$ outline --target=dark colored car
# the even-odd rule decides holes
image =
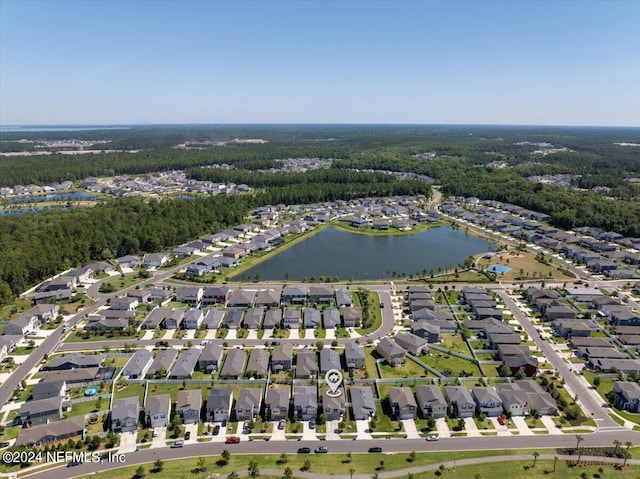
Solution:
[[[220,426],[219,425],[215,425],[214,429],[213,430],[213,434],[214,436],[219,434],[220,430]]]
[[[156,343],[156,347],[168,347],[169,345],[168,341],[159,341]]]
[[[189,440],[191,435],[190,431],[187,431],[185,434],[184,440],[185,438],[185,440]]]
[[[306,454],[311,452],[310,448],[306,447],[302,447],[297,450],[297,453],[302,454]]]
[[[380,453],[382,452],[382,448],[380,447],[372,447],[367,451],[370,453]]]
[[[74,467],[82,464],[82,462],[80,461],[72,461],[67,464],[67,467]]]

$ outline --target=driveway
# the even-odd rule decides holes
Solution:
[[[326,339],[334,339],[336,338],[335,333],[335,329],[326,329]]]
[[[309,421],[305,421],[301,424],[303,424],[303,431],[302,438],[301,440],[305,441],[310,440],[308,441],[313,441],[317,440],[315,429],[310,429],[309,426]]]
[[[237,330],[235,329],[229,329],[227,335],[225,339],[228,340],[237,338]]]
[[[136,441],[137,437],[137,431],[132,432],[120,433],[120,445],[118,449],[118,453],[127,453],[136,451],[137,447]]]
[[[264,339],[269,339],[273,338],[273,329],[271,328],[267,329],[264,329],[263,338]]]
[[[175,334],[176,330],[174,329],[169,329],[168,331],[167,329],[162,339],[166,340],[173,339],[173,335]]]
[[[421,437],[418,431],[414,419],[406,419],[401,421],[403,425],[403,428],[408,439],[416,439]]]
[[[183,335],[183,340],[191,340],[195,339],[196,330],[194,329],[188,329],[190,330],[186,330],[184,336]]]
[[[184,442],[187,444],[197,443],[198,435],[198,424],[196,423],[194,424],[185,424],[185,433],[190,431],[190,440]]]
[[[305,328],[305,339],[315,339],[315,329],[311,328]]]
[[[446,421],[446,418],[437,418],[436,421],[436,429],[439,435],[439,437],[446,438],[450,437],[450,431],[448,427],[448,425]]]
[[[283,429],[282,430],[278,429],[278,425],[279,421],[273,421],[271,422],[272,426],[272,435],[270,440],[272,441],[276,440],[278,441],[282,441],[286,440],[286,431],[287,430]]]
[[[151,448],[165,447],[166,445],[166,431],[167,433],[166,427],[158,427],[158,436],[156,437],[152,437],[152,441]]]
[[[258,339],[258,331],[253,329],[248,331],[247,339]]]
[[[365,420],[356,420],[357,434],[356,439],[361,440],[367,440],[372,438],[369,427],[369,420],[367,419]]]
[[[527,424],[524,417],[520,416],[514,416],[510,419],[517,428],[520,436],[530,435],[534,435],[533,431],[531,431],[531,430]]]
[[[339,420],[328,420],[326,423],[326,440],[339,440],[340,438],[339,434],[337,433],[338,429]]]
[[[554,422],[552,417],[548,416],[541,416],[540,419],[544,426],[548,431],[549,434],[564,434],[556,425]]]
[[[216,339],[217,331],[217,329],[209,329],[211,330],[207,330],[207,332],[204,338],[209,340],[212,339]]]
[[[489,418],[493,425],[497,433],[497,436],[507,436],[511,435],[511,433],[508,428],[506,424],[502,425],[498,422],[498,418],[496,417],[491,417]]]
[[[223,427],[221,422],[217,422],[215,423],[211,423],[212,425],[212,431],[213,433],[213,429],[216,425],[220,427],[218,435],[215,435],[211,434],[212,440],[212,442],[224,442],[226,438],[226,427]]]
[[[289,339],[299,339],[299,330],[296,328],[291,328],[290,331],[288,340]]]
[[[467,417],[469,418],[464,418],[465,428],[466,433],[467,431],[467,437],[481,437],[481,433],[478,429],[473,417]]]

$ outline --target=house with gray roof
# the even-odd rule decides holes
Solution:
[[[122,376],[128,379],[140,379],[144,378],[154,359],[152,352],[146,349],[140,349],[135,351],[135,352],[122,370],[121,375]]]
[[[189,349],[182,352],[178,358],[169,375],[169,379],[181,379],[179,380],[189,379],[193,373],[197,364],[201,351],[198,349]]]
[[[319,303],[328,303],[333,302],[334,295],[333,290],[330,286],[310,286],[309,291],[309,299],[314,302]]]
[[[242,375],[247,357],[247,353],[240,349],[230,349],[220,372],[220,378],[234,378],[236,379]]]
[[[251,351],[247,365],[246,370],[246,374],[256,378],[262,378],[266,376],[268,371],[270,358],[270,354],[268,350],[256,348]]]
[[[322,409],[328,421],[339,420],[344,415],[346,403],[346,394],[343,388],[340,388],[341,393],[339,396],[335,396],[327,394],[330,391],[326,389],[322,395]]]
[[[263,322],[263,329],[272,329],[280,327],[282,320],[282,310],[278,308],[270,309],[265,312],[265,316]]]
[[[48,370],[65,370],[100,367],[104,359],[104,355],[86,355],[82,353],[72,353],[65,356],[58,356],[54,357],[51,364],[48,368]]]
[[[163,379],[167,374],[178,355],[178,349],[169,348],[158,352],[147,372],[147,377],[150,378]]]
[[[232,388],[210,388],[206,404],[206,421],[211,422],[217,422],[228,421],[231,416],[231,408],[233,399]]]
[[[326,347],[321,350],[319,354],[320,358],[320,373],[325,373],[332,369],[342,370],[340,359],[340,355],[336,350]]]
[[[265,289],[259,291],[256,298],[255,302],[255,306],[276,307],[280,306],[281,296],[281,291],[274,289]]]
[[[259,388],[244,388],[239,390],[235,406],[236,417],[238,421],[255,419],[260,413],[262,402],[262,390]]]
[[[318,403],[316,386],[299,386],[295,388],[294,403],[294,413],[297,418],[302,421],[316,420],[318,412]]]
[[[320,324],[321,316],[320,312],[316,308],[306,307],[304,310],[304,327],[308,329],[314,329]]]
[[[65,397],[67,390],[65,381],[53,381],[51,382],[40,382],[34,385],[31,394],[31,400],[34,401],[58,397]]]
[[[351,403],[354,420],[367,420],[376,415],[376,406],[372,391],[370,386],[359,386],[361,387],[352,386],[350,389]]]
[[[84,439],[85,420],[84,416],[79,416],[68,419],[39,425],[21,429],[14,445],[29,448],[39,446],[43,446],[53,442],[67,440],[71,438],[82,440]]]
[[[403,348],[408,352],[414,355],[420,355],[426,353],[429,349],[427,340],[420,337],[416,335],[409,333],[404,332],[402,333],[398,333],[394,338],[395,342]]]
[[[147,396],[144,411],[145,409],[145,417],[146,425],[151,428],[166,427],[169,423],[171,404],[171,394],[160,394],[158,395],[153,395]]]
[[[252,306],[254,299],[255,295],[255,291],[242,290],[234,290],[231,296],[227,303],[227,307],[234,307],[247,308]]]
[[[505,411],[513,416],[522,416],[529,411],[529,395],[515,383],[500,383],[496,385],[498,393],[503,402],[503,407]]]
[[[271,362],[271,368],[273,372],[279,372],[283,370],[291,370],[293,363],[293,348],[291,342],[286,342],[284,343],[280,343],[275,346],[272,353]]]
[[[306,288],[298,286],[293,286],[289,285],[284,287],[282,294],[282,302],[288,304],[302,304],[306,303],[307,297],[307,293]]]
[[[326,308],[323,312],[323,325],[325,329],[334,329],[339,328],[341,323],[340,316],[338,309],[332,307],[330,308]]]
[[[113,405],[110,416],[110,429],[114,432],[132,432],[137,430],[137,426],[140,410],[139,400],[138,396],[131,396],[133,397],[128,397],[116,399]]]
[[[202,407],[202,393],[200,389],[191,389],[189,390],[179,390],[178,393],[175,411],[180,418],[182,424],[199,424]]]
[[[361,315],[361,311],[359,308],[347,307],[342,307],[342,313],[343,317],[344,327],[358,327],[360,323]]]
[[[416,397],[418,406],[424,418],[441,418],[446,417],[448,404],[438,385],[418,385],[416,388]]]
[[[466,387],[462,386],[444,386],[444,395],[449,406],[449,412],[458,418],[473,417],[476,407],[475,402]]]
[[[429,321],[414,321],[411,325],[411,333],[419,337],[425,339],[429,343],[436,343],[440,341],[440,326],[433,324]]]
[[[51,422],[62,420],[62,409],[63,399],[60,395],[48,398],[44,399],[27,401],[22,404],[19,411],[19,415],[23,425],[23,424],[34,426]]]
[[[345,344],[344,352],[347,369],[365,369],[365,353],[363,349],[359,345],[354,342],[350,341]]]
[[[496,417],[502,415],[503,409],[502,401],[496,390],[492,387],[473,387],[471,394],[476,404],[476,410],[478,414],[483,414],[489,417]]]
[[[295,371],[295,376],[297,379],[302,378],[315,378],[318,373],[318,366],[316,353],[313,351],[301,351],[297,353]]]
[[[243,310],[229,310],[226,314],[224,321],[225,326],[230,329],[240,329],[242,322],[244,314]]]
[[[410,387],[390,387],[388,391],[388,401],[394,417],[399,420],[409,419],[413,419],[416,417],[417,405],[412,391]]]
[[[259,329],[264,311],[264,307],[254,307],[247,309],[245,314],[244,321],[244,327],[248,329],[255,330]]]
[[[223,360],[224,352],[223,348],[219,344],[213,343],[208,343],[203,348],[198,360],[198,370],[210,373],[219,370]]]
[[[554,416],[558,414],[558,406],[552,395],[543,389],[537,382],[532,379],[522,379],[514,382],[517,386],[527,394],[529,405],[531,411],[535,410],[541,415],[549,415]]]
[[[219,328],[225,315],[225,311],[221,309],[209,309],[204,317],[202,324],[209,330],[215,330]]]
[[[272,421],[277,421],[283,419],[287,419],[289,406],[289,388],[279,384],[277,388],[269,388],[266,393],[265,398],[265,411],[268,419]]]
[[[86,382],[96,380],[99,375],[99,368],[95,367],[96,368],[85,368],[65,370],[43,371],[42,376],[42,382],[65,381],[68,385]]]
[[[395,367],[401,365],[406,355],[407,351],[392,339],[384,336],[379,342],[375,349],[376,353],[386,360],[388,364]]]
[[[199,306],[203,297],[204,289],[198,286],[181,286],[176,288],[176,301],[188,304],[192,306]]]
[[[637,413],[640,408],[640,386],[638,383],[631,381],[616,381],[614,384],[613,391],[615,395],[615,405],[618,409],[625,410],[632,413]]]
[[[283,316],[283,324],[285,328],[290,328],[297,329],[300,327],[301,319],[301,312],[299,309],[285,308]]]
[[[109,307],[114,310],[133,311],[138,307],[139,303],[138,299],[131,297],[127,296],[125,297],[121,297],[111,298],[110,302]]]
[[[339,307],[351,307],[353,299],[352,298],[351,292],[344,288],[337,288],[335,292],[336,298],[336,305]]]
[[[163,328],[168,330],[177,329],[181,326],[184,316],[185,311],[180,309],[172,309],[167,311],[162,319],[160,324]]]
[[[204,314],[202,310],[194,308],[187,311],[184,315],[182,325],[183,329],[192,330],[197,329],[203,322],[204,318]]]

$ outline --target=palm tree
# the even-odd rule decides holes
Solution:
[[[626,448],[624,462],[623,467],[627,466],[626,465],[626,463],[629,457],[629,449],[632,445],[632,442],[630,441],[625,441],[625,444]]]
[[[619,447],[620,447],[622,443],[618,440],[614,440],[613,443],[615,447],[614,454],[616,456],[617,456]]]
[[[556,465],[558,458],[556,455],[554,458],[553,472],[555,473],[556,471]]]
[[[352,479],[353,475],[355,471],[354,467],[349,469],[350,479]]]
[[[578,447],[578,457],[577,462],[580,463],[581,456],[584,452],[584,448],[580,447],[579,449]]]
[[[537,451],[533,453],[534,460],[533,465],[532,467],[535,468],[537,459],[539,457],[539,453]]]
[[[576,445],[576,449],[578,449],[580,444],[584,439],[584,437],[583,436],[578,434],[577,436],[576,434],[576,439],[577,443]]]

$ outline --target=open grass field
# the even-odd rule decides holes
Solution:
[[[484,269],[492,264],[499,264],[505,266],[510,267],[512,271],[502,274],[498,274],[497,280],[512,281],[516,279],[525,279],[548,278],[550,273],[553,279],[562,280],[569,278],[573,279],[573,275],[568,275],[558,269],[558,264],[554,261],[550,264],[544,264],[536,260],[535,255],[525,251],[520,251],[516,252],[504,252],[498,253],[491,259],[480,258],[475,265],[479,268]]]
[[[100,292],[116,292],[121,290],[135,285],[143,281],[144,278],[139,277],[137,273],[132,273],[132,274],[117,276],[110,280],[105,282],[100,285]]]

